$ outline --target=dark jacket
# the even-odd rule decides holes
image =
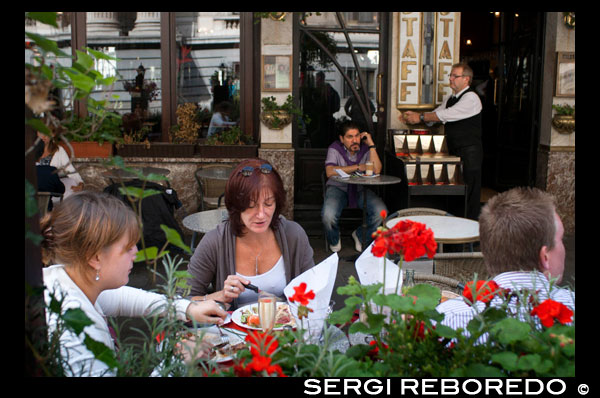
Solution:
[[[160,194],[151,195],[142,200],[142,211],[143,233],[146,248],[155,246],[160,250],[167,240],[164,232],[159,225],[163,224],[177,231],[183,240],[183,233],[179,225],[174,216],[174,211],[182,206],[175,190],[153,182],[146,182],[145,190],[158,190]],[[106,187],[103,191],[120,199],[129,206],[131,205],[128,199],[119,192],[120,183],[115,183]],[[143,181],[136,179],[131,181],[125,182],[126,186],[142,188]],[[182,250],[170,244],[167,248],[171,254],[181,254]]]

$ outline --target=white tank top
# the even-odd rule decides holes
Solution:
[[[266,273],[254,276],[247,276],[236,272],[236,274],[245,278],[260,289],[278,296],[283,296],[283,291],[286,285],[286,281],[283,257],[282,255],[275,265],[268,271]],[[258,294],[250,289],[246,289],[238,298],[238,305],[241,306],[250,303],[254,303],[258,301]]]

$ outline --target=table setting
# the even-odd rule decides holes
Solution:
[[[326,322],[327,317],[333,312],[334,303],[331,299],[336,278],[339,259],[336,252],[318,264],[293,279],[284,289],[284,297],[278,297],[268,292],[263,291],[252,285],[247,287],[259,292],[258,301],[243,306],[231,311],[221,326],[213,325],[193,325],[188,322],[182,337],[188,340],[199,338],[208,345],[209,358],[222,366],[230,366],[237,351],[248,346],[246,337],[253,332],[280,333],[287,330],[302,332],[302,337],[307,343],[325,345],[331,350],[339,350],[343,352],[349,347],[347,336],[337,327]],[[315,296],[306,305],[296,302],[299,289],[304,293],[308,291]],[[308,312],[303,314],[303,308],[311,308]]]

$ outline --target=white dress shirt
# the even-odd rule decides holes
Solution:
[[[482,106],[479,96],[473,91],[470,92],[465,94],[456,104],[449,108],[446,108],[447,101],[454,95],[447,96],[443,101],[441,105],[433,110],[442,123],[453,122],[471,117],[481,112]],[[455,95],[459,98],[462,93],[469,89],[469,86],[468,86]]]

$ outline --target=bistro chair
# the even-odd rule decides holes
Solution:
[[[464,288],[464,284],[458,280],[448,277],[440,275],[430,274],[415,272],[413,276],[415,283],[425,283],[430,284],[437,287],[441,290],[446,290],[450,289],[450,291],[455,292],[460,294]]]
[[[401,209],[390,214],[384,221],[384,225],[390,220],[394,218],[407,216],[418,215],[432,215],[449,216],[453,216],[453,215],[443,210],[431,208],[418,207],[409,208]]]
[[[42,191],[36,193],[36,197],[38,202],[38,210],[41,218],[43,216],[49,211],[48,207],[50,202],[53,198],[59,198],[59,202],[62,202],[63,198],[63,193],[49,192]]]
[[[458,252],[456,253],[437,253],[433,259],[433,273],[437,275],[443,276],[455,279],[464,284],[469,281],[474,280],[474,275],[476,272],[478,280],[489,279],[492,277],[488,272],[481,252]]]
[[[200,199],[198,211],[202,211],[212,209],[220,208],[225,205],[223,200],[227,179],[208,178],[199,175],[199,171],[212,168],[215,169],[221,169],[227,171],[231,170],[233,168],[220,165],[221,164],[210,164],[199,167],[196,171],[195,175],[199,188]]]
[[[342,223],[348,223],[348,225],[357,223],[362,224],[363,215],[362,214],[362,208],[343,208],[342,212],[338,221],[338,224],[340,228],[340,240],[341,238],[341,229]],[[323,199],[325,199],[326,186],[327,178],[326,173],[324,170],[321,175]],[[323,228],[323,233],[325,244],[326,253],[330,251],[329,246],[325,232]]]

